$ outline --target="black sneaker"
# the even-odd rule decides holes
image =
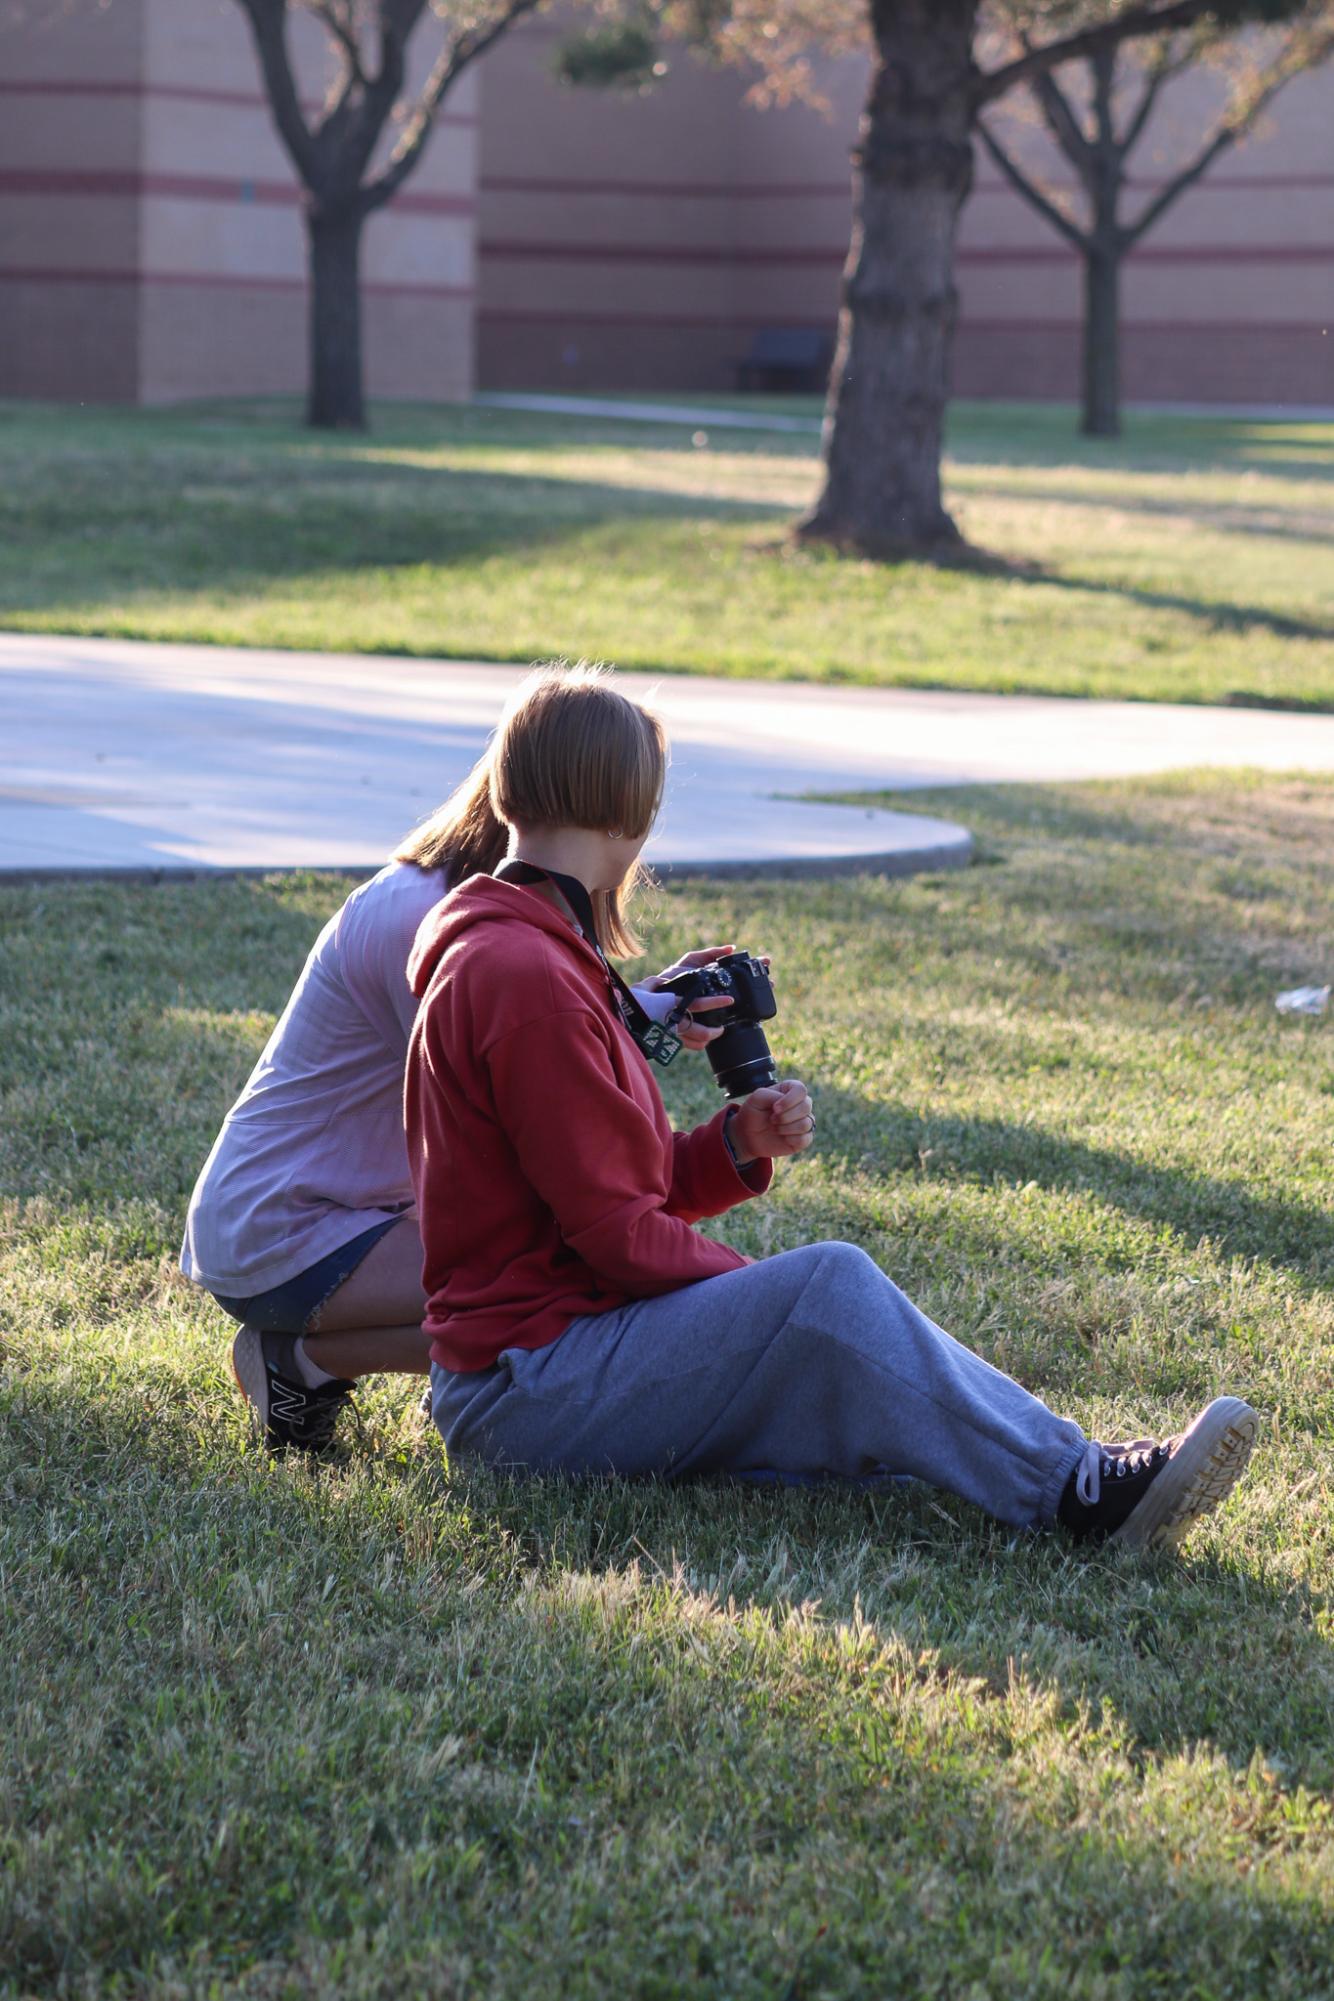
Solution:
[[[1064,1492],[1057,1518],[1076,1540],[1117,1542],[1129,1547],[1152,1549],[1176,1545],[1198,1519],[1225,1500],[1244,1470],[1255,1440],[1259,1420],[1254,1410],[1238,1397],[1220,1397],[1211,1402],[1183,1435],[1160,1442],[1145,1440],[1119,1445],[1090,1444]]]
[[[311,1389],[300,1378],[293,1351],[297,1336],[267,1333],[243,1325],[234,1340],[231,1365],[239,1388],[252,1406],[265,1444],[276,1453],[294,1448],[315,1455],[326,1453],[332,1445],[338,1415],[349,1402],[356,1385],[347,1379],[334,1379]]]

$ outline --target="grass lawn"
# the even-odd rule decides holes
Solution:
[[[936,879],[675,885],[652,914],[654,959],[720,934],[774,950],[781,979],[781,1053],[819,1095],[820,1152],[780,1169],[772,1198],[716,1227],[754,1253],[834,1234],[860,1242],[943,1322],[1106,1437],[1170,1427],[1221,1385],[1249,1392],[1264,1415],[1254,1470],[1179,1562],[1072,1556],[1059,1540],[1010,1535],[951,1497],[507,1480],[447,1462],[404,1385],[367,1388],[364,1437],[321,1475],[255,1453],[227,1378],[225,1320],[173,1275],[191,1178],[319,924],[346,888],[328,878],[0,887],[0,1595],[0,1993],[165,2001],[298,1996],[724,1996],[766,2001],[873,1996],[1307,2001],[1334,1993],[1334,1024],[1276,1015],[1275,990],[1330,976],[1334,783],[1183,777],[1161,782],[969,794],[983,864]],[[706,1112],[717,1093],[695,1060],[666,1077],[678,1121]]]
[[[1253,701],[1334,708],[1334,425],[1134,417],[1121,444],[1080,442],[1069,410],[1027,406],[962,405],[953,413],[949,499],[970,538],[1012,566],[1000,576],[841,560],[788,547],[784,531],[816,489],[818,440],[795,433],[690,429],[481,409],[384,406],[367,438],[311,436],[284,406],[206,406],[167,413],[59,411],[13,405],[0,407],[0,625],[36,630],[512,660],[586,654],[641,669],[1212,702]]]

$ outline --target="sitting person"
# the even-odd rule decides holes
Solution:
[[[637,1035],[637,1013],[605,956],[628,945],[622,899],[660,803],[667,751],[661,725],[597,670],[539,672],[512,702],[484,765],[494,812],[509,830],[508,857],[492,874],[463,881],[428,915],[413,949],[409,976],[421,1002],[410,1044],[405,1098],[409,1156],[423,1246],[435,1420],[451,1454],[513,1468],[631,1476],[705,1473],[806,1478],[909,1474],[960,1495],[1016,1529],[1060,1524],[1077,1539],[1170,1544],[1231,1491],[1255,1440],[1256,1414],[1238,1397],[1217,1397],[1180,1438],[1103,1445],[932,1324],[858,1247],[816,1242],[755,1262],[693,1227],[765,1192],[776,1160],[810,1148],[816,1121],[807,1087],[796,1079],[758,1089],[688,1133],[672,1133]]]
[[[491,811],[485,761],[436,813],[403,842],[391,863],[351,894],[322,930],[276,1026],[201,1170],[188,1206],[181,1269],[241,1324],[231,1351],[235,1376],[270,1447],[323,1451],[332,1441],[336,1420],[361,1375],[378,1371],[426,1375],[430,1341],[423,1331],[422,1253],[403,1130],[403,1072],[416,1004],[405,971],[418,926],[451,886],[503,859],[509,832]],[[701,964],[729,948],[708,946],[644,984],[647,993],[683,966]],[[719,1032],[694,1022],[680,1030],[687,1047],[701,1048]]]

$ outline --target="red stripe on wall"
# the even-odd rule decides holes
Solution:
[[[515,323],[539,323],[554,327],[591,325],[649,329],[678,328],[720,328],[749,331],[773,322],[765,315],[707,314],[647,314],[591,312],[579,309],[562,310],[547,308],[480,308],[478,322]],[[810,319],[784,317],[783,326],[827,332],[834,317],[832,313],[826,317]]]
[[[644,198],[724,199],[753,199],[850,198],[851,181],[835,183],[709,184],[666,183],[617,180],[613,182],[570,179],[484,176],[480,185],[481,192]]]
[[[543,178],[498,175],[482,177],[481,193],[646,199],[832,199],[849,200],[852,182],[768,183],[695,183],[616,180],[613,185],[604,180]],[[1290,191],[1334,188],[1334,174],[1210,175],[1191,192],[1206,190]],[[972,191],[976,194],[1004,194],[1017,199],[1007,182],[998,178],[977,180]],[[1126,187],[1156,192],[1164,183],[1150,177],[1127,176]],[[1053,184],[1076,189],[1081,185],[1073,180]]]
[[[120,172],[108,170],[0,170],[0,194],[37,196],[159,198],[296,207],[302,202],[302,190],[293,182],[237,180],[203,176]],[[399,194],[391,205],[400,212],[439,215],[472,215],[476,204],[471,196],[406,191]]]
[[[480,254],[497,260],[748,266],[841,266],[846,256],[845,248],[832,246],[765,248],[706,246],[566,243],[547,241],[515,241],[483,238],[478,245]],[[1132,249],[1129,256],[1138,263],[1334,264],[1334,247],[1318,245],[1164,245]],[[1064,265],[1078,261],[1074,247],[1054,242],[1050,245],[961,247],[955,255],[959,265]]]
[[[131,269],[55,269],[36,267],[0,266],[0,282],[24,283],[112,285],[238,289],[277,292],[305,292],[305,277],[197,272],[142,272]],[[441,299],[468,299],[475,296],[475,287],[427,284],[402,281],[365,281],[361,287],[365,296],[402,296]]]
[[[1284,191],[1334,188],[1334,173],[1225,174],[1211,172],[1190,190],[1191,194],[1212,191]],[[1160,177],[1127,175],[1124,184],[1127,188],[1156,193],[1167,183]],[[973,193],[1014,195],[1010,184],[999,178],[976,180]],[[1079,190],[1083,184],[1073,179],[1053,182],[1048,185]]]
[[[132,98],[150,100],[173,100],[194,103],[268,109],[268,101],[264,93],[186,84],[151,84],[133,80],[12,79],[0,81],[0,96],[67,96],[101,98]],[[476,114],[442,110],[437,116],[437,123],[474,126],[479,122]],[[302,100],[304,111],[318,113],[323,107],[323,99]]]
[[[1136,333],[1164,333],[1207,339],[1223,334],[1274,336],[1283,335],[1304,338],[1326,338],[1326,329],[1318,321],[1302,322],[1283,321],[1165,320],[1124,320],[1121,331]],[[1076,336],[1082,332],[1083,322],[1076,319],[991,319],[961,315],[959,324],[971,331],[997,333],[1058,331]]]
[[[672,315],[591,312],[578,309],[481,308],[478,317],[481,322],[546,324],[551,326],[600,325],[655,329],[689,327],[751,330],[774,322],[771,314],[734,315],[724,314]],[[1325,331],[1318,323],[1164,320],[1123,322],[1123,332],[1166,333],[1203,339],[1223,334],[1275,336],[1321,337]],[[1082,327],[1081,321],[1064,319],[984,319],[964,315],[959,325],[971,332],[1031,334],[1057,332],[1077,337]],[[834,318],[833,312],[823,318],[783,318],[784,326],[827,331]]]
[[[768,250],[741,249],[730,246],[701,246],[613,244],[564,244],[559,242],[483,240],[478,244],[479,254],[510,260],[612,262],[743,265],[764,264],[841,265],[847,252],[841,247],[817,247]]]

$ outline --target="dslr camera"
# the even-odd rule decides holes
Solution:
[[[763,964],[747,953],[735,952],[701,967],[686,970],[662,983],[661,991],[673,993],[678,1002],[667,1025],[675,1025],[700,1000],[723,995],[733,1003],[730,1009],[709,1009],[699,1017],[701,1026],[722,1027],[723,1033],[707,1045],[706,1053],[720,1089],[734,1100],[777,1082],[777,1072],[761,1022],[775,1018],[777,1010],[773,987]]]

